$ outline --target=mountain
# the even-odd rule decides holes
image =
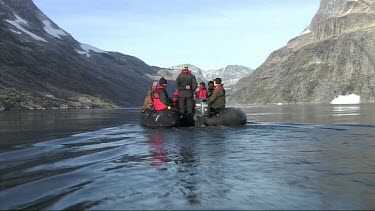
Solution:
[[[273,52],[262,65],[249,76],[242,78],[237,84],[233,94],[229,99],[230,104],[275,103],[326,103],[330,102],[339,95],[358,94],[361,98],[361,102],[375,102],[375,0],[322,0],[318,11],[308,27],[297,37],[289,41],[287,45]]]
[[[225,86],[226,94],[228,97],[230,96],[234,87],[240,79],[248,75],[250,75],[253,71],[251,68],[243,66],[237,65],[229,65],[224,68],[216,69],[203,70],[203,74],[207,81],[212,80],[216,78],[221,78],[224,85]]]
[[[145,84],[150,84],[157,71],[137,58],[119,53],[104,51],[77,41],[68,33],[59,27],[38,9],[31,0],[0,0],[0,110],[13,109],[75,108],[141,106],[148,88]]]
[[[171,80],[175,80],[180,73],[184,66],[184,64],[180,64],[182,65],[177,65],[167,68],[159,68],[158,73],[158,74],[160,77],[164,77],[167,79]],[[196,77],[197,81],[202,81],[206,80],[203,74],[203,70],[193,65],[189,64],[187,64],[189,69]]]
[[[198,84],[202,81],[206,83],[216,78],[221,78],[225,88],[227,92],[226,93],[228,97],[230,95],[234,86],[238,81],[241,78],[252,73],[252,69],[244,66],[236,65],[229,65],[224,68],[216,69],[210,69],[204,70],[188,63],[189,70],[196,76]],[[155,71],[157,71],[159,77],[164,77],[170,81],[170,84],[175,85],[174,81],[180,73],[184,65],[181,64],[167,68],[154,67]]]

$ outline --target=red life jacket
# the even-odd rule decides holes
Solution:
[[[196,97],[199,99],[207,98],[207,91],[205,86],[201,85],[200,84],[199,90],[196,94]]]
[[[214,90],[216,90],[222,87],[224,85],[222,84],[217,84],[217,86],[215,86]]]
[[[160,97],[158,93],[156,92],[155,91],[153,96],[154,104],[154,109],[157,111],[163,111],[167,109],[167,106],[163,104],[160,100]],[[158,85],[155,90],[165,90],[165,87],[161,85]]]

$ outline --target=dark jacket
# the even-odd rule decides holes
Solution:
[[[214,89],[214,84],[213,83],[209,83],[207,89],[207,96],[210,97],[211,96]]]
[[[214,89],[211,96],[208,98],[210,105],[211,108],[215,110],[217,110],[221,109],[225,107],[226,100],[225,99],[225,91],[222,84],[218,84]]]
[[[154,106],[156,111],[159,111],[166,110],[168,106],[172,106],[172,103],[168,96],[167,92],[165,87],[161,85],[158,85],[154,91],[153,96]]]
[[[198,84],[195,76],[188,70],[182,70],[176,80],[176,87],[179,91],[180,95],[180,97],[193,97],[193,93],[194,94]],[[186,89],[187,84],[188,85],[190,86],[190,89]]]

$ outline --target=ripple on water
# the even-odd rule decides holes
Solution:
[[[363,209],[374,208],[374,165],[375,161],[373,137],[375,133],[372,127],[352,127],[348,125],[319,125],[279,123],[257,123],[238,128],[218,127],[159,129],[147,129],[131,124],[75,135],[34,144],[28,148],[1,153],[0,168],[3,173],[1,183],[1,208],[6,209],[171,209],[301,209]]]

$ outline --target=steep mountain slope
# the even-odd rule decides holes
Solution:
[[[0,0],[0,109],[23,109],[101,107],[111,107],[141,105],[148,88],[147,84],[152,84],[150,76],[156,74],[155,70],[135,57],[113,52],[105,52],[88,45],[82,44],[77,41],[65,31],[61,29],[39,10],[32,1],[18,0]]]
[[[308,28],[299,36],[293,39],[284,47],[272,53],[263,64],[248,77],[244,77],[239,81],[229,102],[233,104],[272,103],[295,103],[299,102],[318,103],[327,103],[333,100],[338,94],[356,94],[361,96],[361,102],[375,102],[375,1],[371,0],[322,0],[320,7]]]

